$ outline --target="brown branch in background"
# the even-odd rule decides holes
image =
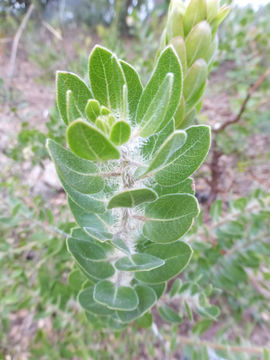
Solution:
[[[226,122],[223,124],[218,128],[213,130],[214,133],[219,133],[226,129],[229,126],[233,124],[238,122],[241,118],[243,114],[244,113],[248,102],[252,96],[258,89],[264,81],[270,74],[270,68],[268,68],[257,80],[250,88],[244,100],[238,113],[235,118]]]
[[[258,347],[251,347],[233,346],[225,344],[212,343],[212,342],[196,339],[189,338],[187,337],[179,336],[178,339],[180,343],[181,344],[186,345],[190,345],[210,348],[214,350],[221,350],[226,351],[226,350],[231,352],[238,353],[258,354],[262,355],[264,351],[264,348]],[[270,347],[269,349],[266,350],[270,350]]]
[[[12,46],[10,59],[8,69],[8,74],[7,72],[8,78],[8,88],[11,80],[14,74],[15,68],[16,59],[19,42],[22,34],[31,15],[34,9],[34,4],[32,3],[28,9],[17,31],[13,40]]]

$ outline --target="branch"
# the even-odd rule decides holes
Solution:
[[[12,46],[10,59],[8,69],[8,73],[9,83],[12,78],[14,73],[16,59],[17,51],[20,39],[22,34],[31,15],[34,9],[34,4],[32,3],[28,9],[17,31],[13,40]]]
[[[207,341],[194,339],[181,336],[178,337],[180,343],[187,345],[190,345],[202,347],[206,347],[210,348],[214,350],[221,350],[228,351],[236,353],[240,353],[259,354],[263,354],[265,348],[252,346],[254,347],[231,346],[226,344],[222,344],[214,343]]]
[[[270,74],[270,68],[268,68],[257,80],[254,84],[250,87],[245,99],[244,100],[237,115],[233,119],[226,122],[222,125],[216,129],[212,129],[214,133],[219,133],[226,129],[229,126],[240,121],[241,118],[246,109],[247,104],[252,96],[258,89],[264,81]]]

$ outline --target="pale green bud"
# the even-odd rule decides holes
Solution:
[[[187,66],[186,50],[185,43],[182,37],[180,36],[173,38],[170,42],[173,46],[180,60],[182,65],[183,75],[185,75]]]
[[[172,0],[170,5],[166,30],[166,35],[167,39],[165,40],[170,41],[173,37],[180,36],[184,37],[184,35],[183,14],[185,9],[182,1],[180,0]]]
[[[100,106],[98,101],[94,99],[89,99],[91,100],[88,100],[85,110],[86,115],[89,120],[93,122],[95,122],[98,116],[100,115],[101,111]]]
[[[200,22],[207,19],[207,11],[206,0],[190,0],[190,1],[186,9],[184,16],[184,31],[185,37],[186,37],[194,26]]]
[[[213,51],[211,47],[212,39],[212,34],[210,26],[207,21],[202,21],[193,28],[189,34],[186,41],[187,64],[189,68],[197,59],[201,58],[206,61],[210,58]]]
[[[219,0],[207,0],[207,20],[209,23],[217,16],[219,7]]]
[[[188,112],[199,102],[202,95],[205,85],[208,73],[208,67],[206,62],[202,59],[198,59],[192,66],[188,72],[184,80],[184,86],[183,93],[185,98],[186,106],[186,112]]]
[[[230,11],[230,7],[225,5],[220,8],[216,17],[212,20],[211,25],[213,34],[215,34],[218,28],[218,27],[223,21],[226,18]]]

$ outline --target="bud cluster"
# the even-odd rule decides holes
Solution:
[[[185,128],[191,124],[197,112],[200,108],[202,95],[203,95],[208,75],[218,43],[217,32],[218,27],[225,18],[229,12],[230,8],[225,5],[220,7],[219,0],[191,0],[187,3],[182,0],[171,0],[169,10],[167,23],[162,36],[161,41],[160,51],[169,44],[173,45],[181,61],[184,79],[183,94],[181,102],[175,115],[176,128]]]

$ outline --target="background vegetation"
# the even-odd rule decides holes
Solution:
[[[0,113],[1,152],[0,251],[0,359],[231,359],[269,359],[270,337],[269,301],[270,297],[270,170],[269,166],[270,152],[269,142],[270,136],[270,69],[270,4],[255,12],[251,7],[241,8],[233,7],[230,15],[221,28],[219,49],[197,122],[209,124],[213,127],[213,144],[207,162],[196,175],[197,195],[203,210],[196,225],[186,237],[195,251],[191,263],[181,277],[171,283],[155,314],[153,323],[138,324],[124,333],[96,331],[86,319],[76,300],[80,277],[68,276],[74,265],[65,245],[65,236],[75,223],[66,206],[65,197],[45,148],[45,139],[49,137],[63,143],[63,130],[54,101],[54,76],[57,69],[74,71],[84,77],[89,51],[97,42],[114,50],[121,57],[130,61],[143,76],[144,83],[151,72],[169,1],[123,0],[75,1],[41,1],[4,1],[0,5]],[[23,19],[28,16],[27,21],[22,29]]]

